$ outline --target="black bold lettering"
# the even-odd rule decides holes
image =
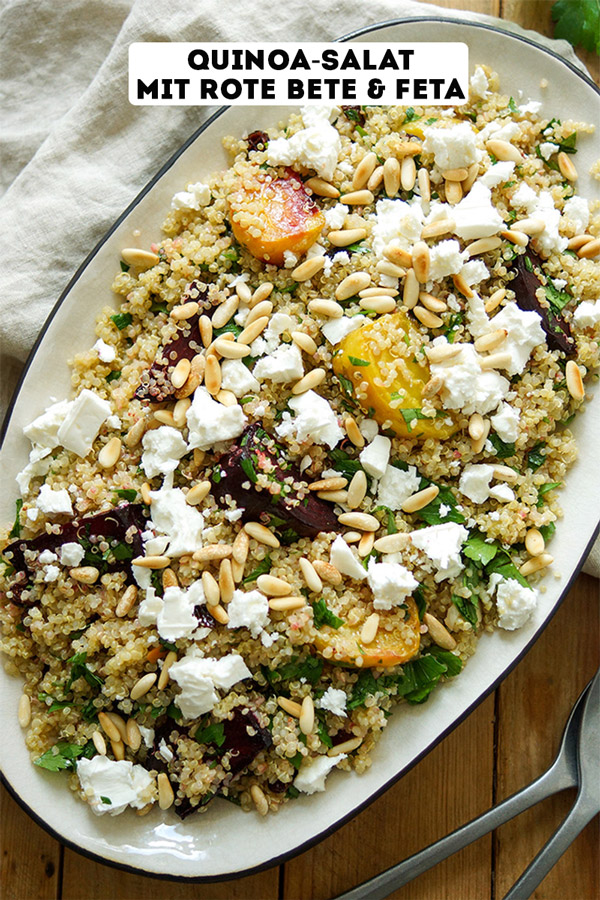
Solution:
[[[137,99],[142,100],[148,93],[152,99],[158,99],[158,79],[156,79],[147,86],[142,80],[138,78],[137,87]]]
[[[205,51],[197,49],[190,52],[188,56],[188,64],[192,69],[199,70],[208,70],[209,66],[209,60],[208,55]]]

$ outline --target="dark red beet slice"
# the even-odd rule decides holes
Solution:
[[[515,293],[516,302],[521,309],[538,313],[541,318],[549,349],[562,351],[567,355],[573,355],[575,351],[575,345],[568,322],[559,314],[549,307],[542,306],[536,295],[536,291],[543,286],[536,274],[536,270],[543,272],[542,261],[533,251],[529,250],[524,254],[517,256],[512,270],[515,276],[510,283],[510,287]]]
[[[195,605],[193,612],[195,617],[198,621],[198,625],[201,627],[207,627],[212,628],[215,626],[216,622],[208,610],[206,605]]]
[[[216,468],[217,476],[213,475],[213,495],[220,506],[226,506],[228,497],[232,498],[239,509],[243,509],[242,521],[258,521],[275,529],[287,544],[301,536],[315,537],[318,533],[336,531],[340,528],[332,506],[314,495],[314,491],[300,493],[284,481],[291,477],[294,483],[301,482],[303,478],[298,467],[288,461],[279,446],[260,426],[252,425],[244,433],[238,444],[233,446]],[[282,491],[278,494],[272,494],[266,489],[258,490],[255,483],[257,475],[262,472],[268,474],[272,482],[278,484]]]
[[[267,146],[269,142],[269,137],[267,133],[259,130],[257,130],[248,135],[246,139],[248,146],[248,150],[251,151],[264,150]]]
[[[38,551],[49,550],[56,552],[64,544],[68,542],[83,543],[86,549],[86,556],[81,564],[95,565],[104,572],[129,569],[131,559],[142,554],[143,546],[141,535],[146,526],[145,507],[141,504],[127,504],[97,515],[76,519],[69,523],[61,526],[57,534],[43,534],[29,540],[18,540],[9,545],[2,553],[9,560],[17,572],[25,573],[29,571],[24,555],[26,551]],[[112,562],[102,559],[103,555],[99,548],[95,551],[89,548],[97,546],[102,538],[111,543],[116,541],[121,549],[117,549],[116,557]]]
[[[136,391],[135,396],[141,400],[150,400],[156,402],[161,402],[174,396],[176,390],[172,384],[170,378],[171,371],[181,359],[191,359],[201,351],[203,346],[199,330],[198,317],[196,316],[191,319],[183,321],[178,336],[159,350],[158,355],[148,371],[142,377],[142,382]],[[207,286],[199,282],[195,281],[189,285],[181,303],[193,300],[199,303],[202,309],[209,309]]]

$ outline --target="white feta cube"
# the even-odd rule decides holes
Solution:
[[[363,449],[359,455],[361,464],[367,473],[373,477],[378,479],[383,477],[386,471],[388,465],[391,449],[391,440],[383,435],[376,435],[376,437]]]

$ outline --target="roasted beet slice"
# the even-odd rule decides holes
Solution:
[[[208,610],[207,605],[201,604],[203,605],[195,605],[193,612],[195,617],[198,621],[198,625],[201,627],[207,627],[212,628],[215,626],[216,622]]]
[[[237,775],[247,768],[254,759],[262,750],[267,749],[272,745],[272,739],[269,731],[261,726],[255,714],[248,708],[238,707],[233,708],[232,718],[223,722],[225,741],[221,748],[221,760],[227,758],[233,776]]]
[[[170,374],[179,361],[183,359],[191,359],[199,353],[203,347],[200,335],[198,317],[186,320],[177,337],[160,349],[156,359],[148,371],[142,375],[142,382],[136,390],[135,395],[138,399],[160,402],[174,397],[176,390],[171,381]]]
[[[364,126],[366,118],[361,106],[357,106],[343,105],[341,108],[347,119],[360,126]]]
[[[514,290],[517,304],[521,309],[538,313],[541,317],[543,330],[546,334],[548,347],[552,350],[558,350],[563,352],[567,355],[573,355],[575,351],[575,345],[568,322],[558,313],[549,306],[542,306],[535,293],[542,286],[536,272],[543,272],[542,261],[533,251],[529,250],[524,254],[517,256],[513,268],[514,278],[510,283],[510,288]]]
[[[249,134],[246,139],[248,146],[248,151],[265,150],[269,142],[269,137],[267,133],[263,131],[258,130]]]
[[[296,489],[293,485],[303,480],[300,470],[285,458],[282,450],[276,443],[260,426],[252,425],[243,434],[238,445],[232,447],[224,460],[219,463],[213,475],[213,494],[220,505],[226,506],[228,496],[233,499],[239,509],[243,509],[242,517],[243,521],[258,521],[275,528],[286,543],[300,536],[314,537],[321,532],[337,531],[339,526],[332,506],[305,489]],[[256,484],[257,478],[262,472],[268,476],[270,484],[277,492],[271,493],[267,488],[259,489]]]
[[[29,540],[18,540],[9,545],[2,553],[9,560],[16,571],[25,573],[30,571],[25,559],[25,551],[59,550],[62,545],[68,542],[77,542],[83,545],[86,551],[82,565],[93,565],[105,572],[130,569],[130,559],[143,554],[143,545],[141,535],[146,526],[145,507],[141,504],[127,504],[96,515],[74,520],[68,524],[60,526],[56,534],[43,534]],[[116,542],[114,558],[111,562],[103,558],[103,554],[98,545],[103,538],[112,545]]]

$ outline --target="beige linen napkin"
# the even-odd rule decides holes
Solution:
[[[303,0],[286,0],[286,4],[232,0],[205,0],[201,3],[153,0],[5,0],[0,10],[0,93],[3,123],[0,132],[0,232],[2,236],[2,265],[0,293],[0,350],[2,401],[6,406],[23,364],[47,316],[71,276],[108,227],[175,150],[214,111],[209,108],[177,107],[136,107],[129,105],[127,90],[128,45],[135,41],[240,41],[329,40],[378,22],[417,16],[454,16],[488,23],[529,36],[579,65],[571,47],[490,17],[401,0],[373,0],[368,4],[355,0],[314,0],[308,8]],[[595,573],[600,572],[598,550]]]

